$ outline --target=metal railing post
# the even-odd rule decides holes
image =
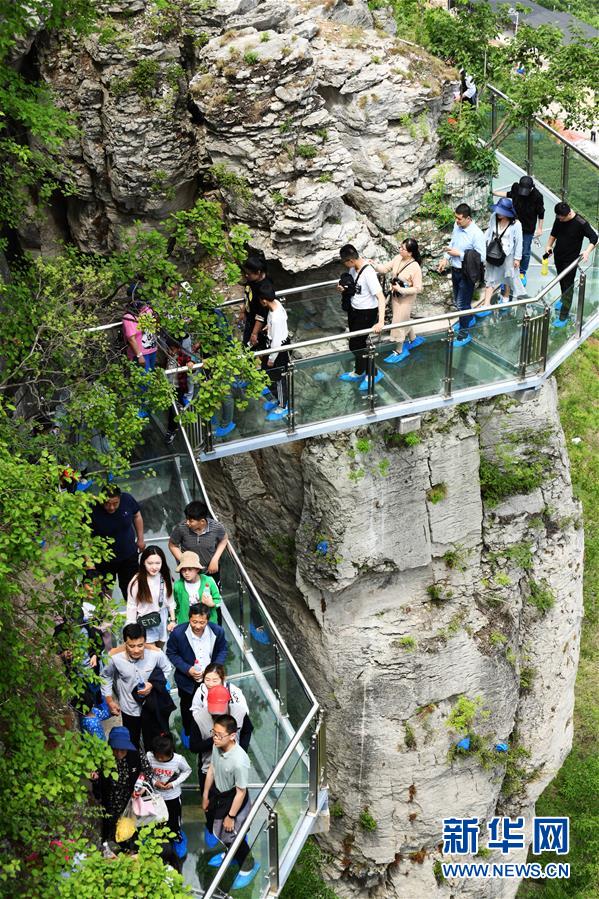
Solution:
[[[212,421],[208,420],[205,424],[206,433],[205,438],[205,443],[204,452],[209,453],[214,451],[214,442],[212,425]]]
[[[275,684],[274,691],[279,703],[279,709],[281,717],[288,717],[286,705],[287,693],[287,686],[286,669],[284,661],[281,656],[278,646],[274,644],[275,670]]]
[[[530,119],[527,123],[527,148],[526,169],[528,176],[532,175],[534,164],[534,159],[533,154],[534,150],[532,122]]]
[[[528,307],[526,307],[524,317],[523,317],[518,368],[518,379],[523,380],[526,376],[529,353],[530,317]]]
[[[319,752],[318,731],[315,731],[311,736],[309,752],[309,813],[316,814],[318,810],[318,796],[320,775]]]
[[[561,196],[562,202],[566,200],[568,195],[569,177],[569,146],[565,142],[562,146],[562,155],[561,178]]]
[[[244,611],[244,584],[242,579],[238,575],[237,579],[239,612],[239,630],[242,638],[243,648],[243,652],[247,651],[248,645],[247,632],[244,621],[245,616]]]
[[[581,271],[579,278],[578,301],[576,315],[576,333],[578,338],[582,336],[584,308],[586,289],[586,283],[587,277],[585,272]]]
[[[278,813],[265,804],[269,811],[267,831],[268,835],[268,865],[269,891],[274,895],[278,894],[280,887],[280,870],[279,847],[278,824]]]
[[[453,345],[455,337],[455,333],[452,326],[449,326],[446,342],[445,371],[444,382],[444,397],[450,397],[452,393],[452,389],[453,375],[452,371],[453,355]]]
[[[283,376],[287,378],[288,412],[287,423],[288,421],[287,433],[292,435],[295,431],[295,419],[296,415],[295,406],[295,366],[293,361],[290,361],[287,369]]]
[[[368,335],[367,352],[367,377],[368,381],[367,392],[367,397],[369,405],[369,411],[374,413],[376,399],[374,390],[375,368],[375,362],[376,352],[373,340],[372,335]]]
[[[549,330],[551,311],[550,307],[546,306],[543,316],[543,325],[541,339],[541,357],[540,359],[541,365],[540,374],[544,373],[546,369],[548,346]]]
[[[320,726],[318,731],[319,753],[319,763],[320,781],[319,785],[320,789],[327,789],[327,770],[326,763],[327,759],[326,742],[326,721],[323,714],[320,715]]]

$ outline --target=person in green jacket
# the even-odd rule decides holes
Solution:
[[[203,567],[197,554],[190,551],[184,551],[181,556],[177,569],[182,578],[175,582],[173,591],[176,609],[176,624],[186,623],[189,619],[189,606],[199,603],[211,607],[210,622],[221,624],[221,618],[219,610],[222,598],[215,580],[209,575],[202,573]]]

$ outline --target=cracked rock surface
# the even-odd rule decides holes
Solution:
[[[327,873],[339,896],[420,899],[430,892],[439,896],[514,897],[517,881],[435,882],[434,863],[441,859],[442,817],[479,817],[485,823],[494,814],[532,818],[536,799],[555,775],[571,745],[573,697],[581,625],[583,536],[579,504],[573,499],[566,450],[558,417],[555,383],[549,382],[526,404],[503,398],[430,414],[410,446],[388,423],[205,464],[207,487],[310,684],[328,712],[328,777],[335,814],[323,843],[333,857]],[[490,498],[496,473],[508,458],[521,470],[543,471],[539,483],[529,492]],[[461,696],[479,706],[470,727],[476,749],[461,755],[452,749],[461,737],[449,719]],[[365,808],[375,818],[376,830],[367,833],[358,823]],[[493,747],[504,740],[511,747],[507,758]],[[482,458],[487,466],[483,489],[478,468]],[[525,861],[525,851],[511,854],[509,861]],[[324,556],[316,547],[321,540],[329,544]]]
[[[48,249],[66,237],[85,250],[104,252],[120,245],[135,221],[156,227],[169,212],[190,206],[195,197],[217,187],[231,217],[248,223],[255,242],[291,273],[330,264],[342,243],[353,242],[366,254],[397,248],[402,226],[416,210],[438,164],[437,122],[452,100],[456,74],[421,49],[374,26],[372,15],[363,0],[322,5],[252,0],[218,0],[210,5],[181,0],[159,7],[148,0],[110,0],[100,5],[98,30],[73,44],[67,36],[36,35],[32,51],[41,74],[62,106],[76,115],[81,132],[68,143],[63,154],[71,190],[62,207],[51,210],[42,226],[32,222],[22,228],[23,243],[33,249]],[[461,172],[455,180],[448,176],[448,202],[478,199],[486,203],[487,186]],[[214,165],[238,180],[214,177]]]

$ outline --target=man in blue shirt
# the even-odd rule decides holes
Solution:
[[[127,493],[121,493],[119,486],[111,485],[106,492],[106,499],[94,507],[91,518],[91,528],[94,536],[109,538],[113,555],[110,560],[96,563],[95,568],[87,572],[90,578],[97,574],[104,578],[108,575],[117,578],[123,597],[127,598],[127,589],[131,579],[138,569],[138,553],[145,549],[144,526],[140,508],[134,497]]]
[[[486,246],[484,234],[478,226],[473,222],[471,209],[468,204],[462,203],[457,206],[454,213],[455,221],[449,245],[438,265],[438,272],[444,272],[450,262],[451,268],[454,303],[459,311],[470,310],[475,284],[467,277],[462,265],[465,251],[474,250],[479,253],[483,262],[486,256]],[[459,329],[454,343],[457,347],[465,345],[472,340],[468,330],[475,322],[474,315],[460,316],[459,323]]]

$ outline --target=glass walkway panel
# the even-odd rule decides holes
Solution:
[[[394,348],[389,333],[396,325],[386,325],[382,335],[368,335],[367,360],[368,376],[362,390],[358,384],[339,381],[339,376],[354,369],[354,358],[348,347],[350,334],[345,331],[291,343],[292,361],[286,374],[289,396],[288,415],[276,421],[267,421],[263,400],[250,399],[245,410],[235,410],[236,429],[224,438],[216,438],[210,421],[189,427],[195,453],[206,460],[389,419],[417,414],[439,407],[538,387],[552,372],[599,324],[599,254],[585,270],[577,270],[570,321],[565,328],[554,328],[555,305],[560,298],[559,282],[550,276],[543,287],[538,263],[529,269],[529,293],[535,290],[534,296],[477,312],[475,327],[471,328],[472,342],[462,347],[455,346],[456,311],[408,321],[425,340],[400,364],[387,364],[384,360]],[[513,179],[518,173],[508,171],[509,163],[503,159],[500,177]],[[375,384],[374,373],[382,370],[383,378]]]
[[[228,680],[244,691],[254,728],[248,752],[251,763],[249,792],[254,808],[239,837],[247,838],[260,868],[253,882],[232,895],[247,899],[274,896],[285,881],[309,833],[327,826],[327,794],[324,779],[324,726],[318,704],[234,550],[230,547],[221,559],[222,613],[229,649],[225,666]],[[182,517],[184,505],[196,498],[210,504],[184,431],[180,434],[182,452],[171,456],[150,458],[162,436],[148,427],[145,443],[138,453],[139,460],[118,484],[137,498],[143,515],[147,545],[158,544],[166,553],[169,533]],[[185,755],[193,770],[183,789],[183,829],[188,837],[188,851],[182,874],[196,896],[225,898],[238,870],[230,866],[231,852],[219,870],[207,863],[220,849],[207,849],[197,772],[197,755],[189,752],[179,743],[180,721],[178,710],[171,725],[180,751]],[[176,687],[171,693],[178,706]]]

